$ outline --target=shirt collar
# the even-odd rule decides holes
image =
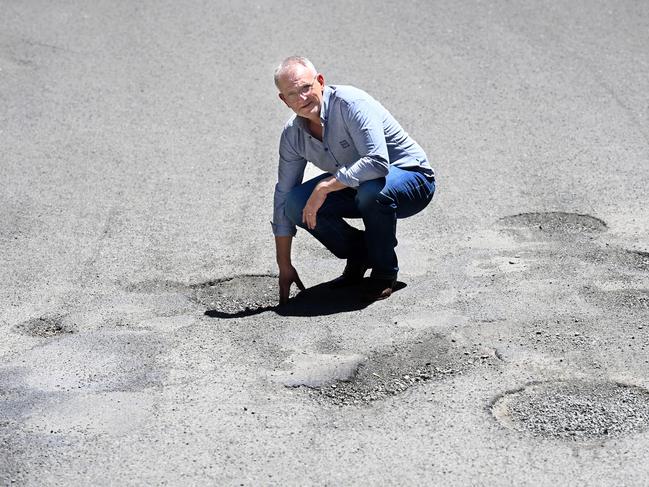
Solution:
[[[320,113],[320,117],[322,124],[326,123],[328,116],[329,101],[333,90],[329,85],[325,85],[323,93],[323,99]]]

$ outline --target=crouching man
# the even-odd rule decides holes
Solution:
[[[292,283],[304,290],[303,285],[291,261],[291,245],[298,226],[307,230],[338,258],[347,260],[341,276],[330,283],[334,288],[363,283],[362,296],[365,301],[383,300],[392,294],[399,270],[396,252],[396,221],[422,211],[432,199],[435,189],[434,173],[423,150],[380,103],[362,90],[349,86],[325,85],[325,79],[305,57],[288,57],[277,67],[274,76],[280,99],[295,113],[285,126],[280,140],[278,177],[274,197],[273,233],[275,237],[279,279],[280,304],[287,303]],[[305,182],[302,181],[307,162],[311,162],[326,173]],[[347,223],[343,218],[362,218],[364,231],[358,230]],[[371,272],[369,279],[362,279],[369,268]]]

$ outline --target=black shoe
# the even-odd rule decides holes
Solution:
[[[390,297],[396,285],[396,278],[387,279],[373,278],[371,277],[364,282],[361,297],[363,301],[370,302],[386,299],[386,298]]]
[[[365,273],[369,267],[365,264],[360,264],[357,262],[352,262],[348,261],[342,275],[328,283],[329,287],[332,289],[336,289],[356,285],[362,282]]]

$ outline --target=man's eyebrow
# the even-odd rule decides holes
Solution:
[[[309,86],[309,83],[304,83],[306,84],[297,85],[294,90],[289,91],[288,93],[290,93],[294,91],[298,91],[303,88]]]

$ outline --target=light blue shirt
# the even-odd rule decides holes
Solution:
[[[419,171],[433,178],[434,172],[423,150],[403,129],[387,109],[365,92],[352,86],[325,86],[320,116],[323,129],[323,142],[312,136],[307,127],[307,119],[294,115],[287,123],[280,138],[278,177],[274,195],[273,233],[277,236],[294,236],[297,230],[284,214],[286,198],[291,189],[302,182],[307,161],[312,163],[320,169],[331,174],[339,181],[349,187],[357,187],[361,182],[387,176],[389,165],[409,170]]]

